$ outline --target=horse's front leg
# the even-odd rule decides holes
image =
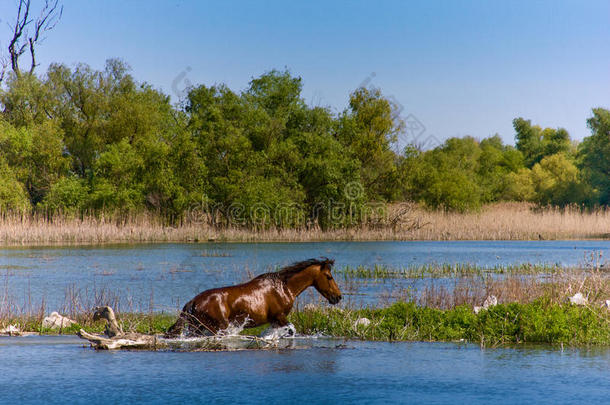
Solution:
[[[280,338],[293,336],[296,334],[296,330],[293,324],[288,321],[286,314],[278,314],[270,321],[272,330],[268,330],[263,332],[263,337],[267,337]]]
[[[274,328],[287,326],[289,323],[288,318],[287,320],[287,315],[283,313],[277,315],[272,319],[271,320],[271,324]]]

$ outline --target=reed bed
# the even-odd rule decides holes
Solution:
[[[590,211],[584,211],[577,207],[567,207],[562,209],[554,207],[538,208],[532,204],[524,203],[498,203],[483,207],[480,212],[464,214],[434,211],[432,212],[417,208],[415,214],[421,223],[426,225],[410,232],[410,239],[431,240],[534,240],[543,239],[548,240],[571,239],[610,239],[610,208],[600,208]]]
[[[513,303],[528,304],[538,300],[543,300],[547,303],[560,305],[568,302],[568,298],[580,292],[586,298],[588,306],[597,308],[606,306],[606,300],[610,299],[610,276],[606,271],[600,270],[570,269],[549,274],[529,275],[522,275],[514,274],[503,278],[489,277],[465,277],[453,278],[451,285],[436,283],[432,283],[423,288],[413,300],[418,306],[442,309],[451,309],[464,305],[472,307],[482,305],[486,298],[490,296],[495,296],[499,303]]]
[[[44,297],[39,300],[33,299],[28,291],[21,300],[13,294],[5,280],[5,287],[0,296],[0,330],[11,325],[16,327],[21,331],[45,334],[73,334],[82,327],[91,332],[103,332],[105,321],[93,321],[93,308],[104,306],[111,306],[121,317],[120,323],[124,331],[147,333],[160,333],[166,330],[175,320],[177,310],[173,308],[166,311],[156,311],[153,290],[150,294],[150,299],[146,302],[136,302],[131,296],[123,296],[105,287],[79,288],[73,285],[66,287],[64,294],[64,303],[57,308],[49,308]],[[43,319],[53,310],[77,322],[69,327],[56,330],[43,328]]]
[[[351,279],[355,278],[376,280],[381,279],[406,279],[429,278],[440,278],[474,276],[499,275],[520,275],[553,274],[563,272],[567,270],[558,264],[532,264],[526,263],[514,265],[479,266],[480,265],[465,263],[457,263],[455,264],[433,264],[413,265],[405,267],[394,267],[376,264],[372,267],[361,266],[355,267],[347,266],[335,269],[334,273],[342,276],[347,279]]]
[[[51,218],[40,215],[0,215],[0,246],[19,245],[84,244],[172,242],[242,241],[247,242],[284,241],[288,242],[336,240],[495,240],[582,239],[597,239],[610,238],[610,209],[604,208],[588,211],[568,207],[564,209],[553,208],[539,209],[528,203],[502,203],[485,206],[477,213],[456,213],[426,210],[414,204],[395,204],[386,206],[376,218],[366,218],[362,225],[329,230],[323,230],[316,226],[300,229],[251,229],[230,226],[216,227],[202,222],[186,220],[175,226],[169,225],[155,215],[147,214],[116,218],[89,216],[74,218],[58,216]]]

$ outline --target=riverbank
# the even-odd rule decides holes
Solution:
[[[416,278],[429,277],[440,282],[429,283],[419,291],[408,290],[380,297],[378,304],[358,307],[346,303],[342,306],[330,306],[321,298],[316,302],[296,305],[289,318],[299,334],[377,341],[398,341],[471,342],[485,347],[516,343],[545,343],[576,346],[591,345],[610,345],[610,309],[607,301],[610,297],[610,278],[605,267],[596,262],[591,262],[586,267],[564,268],[552,265],[544,266],[517,265],[491,268],[482,268],[475,266],[424,266],[402,269],[383,267],[340,268],[335,271],[337,280],[344,288],[351,282],[375,282],[389,278]],[[43,334],[74,334],[81,328],[90,333],[102,333],[105,321],[94,321],[91,312],[82,309],[111,304],[116,310],[122,330],[147,334],[163,334],[176,319],[177,311],[154,312],[152,301],[148,312],[136,312],[130,307],[121,310],[120,302],[130,302],[124,297],[110,296],[104,292],[94,291],[95,301],[85,302],[77,291],[68,290],[65,301],[69,304],[61,311],[77,323],[66,328],[53,330],[42,326],[47,311],[44,306],[18,311],[16,305],[4,297],[0,312],[0,330],[12,326],[19,331]],[[244,330],[244,334],[259,335],[266,326]]]
[[[404,204],[394,204],[381,209],[376,218],[368,218],[364,225],[325,231],[315,227],[304,229],[273,229],[256,230],[237,227],[215,227],[197,219],[197,215],[175,226],[169,226],[153,216],[145,215],[118,219],[101,217],[69,218],[55,217],[51,220],[45,217],[33,216],[5,216],[0,219],[0,246],[74,244],[181,242],[268,242],[277,241],[290,242],[313,241],[414,240],[519,240],[610,239],[610,209],[600,209],[590,212],[584,212],[574,208],[558,209],[554,208],[538,209],[528,203],[503,203],[488,205],[474,213],[455,213],[440,211],[430,211],[414,205]]]
[[[329,307],[309,307],[291,314],[290,319],[299,334],[310,335],[322,335],[331,337],[373,341],[389,341],[464,342],[480,344],[484,348],[516,343],[545,343],[571,346],[610,345],[610,317],[608,308],[549,303],[542,299],[526,304],[514,303],[497,305],[476,313],[468,306],[459,306],[449,310],[418,306],[412,302],[397,302],[385,308],[346,309]],[[121,314],[120,321],[125,330],[148,334],[163,334],[175,319],[175,315],[167,314]],[[76,318],[77,323],[60,331],[43,328],[37,319],[14,319],[15,323],[21,323],[24,331],[42,334],[74,334],[81,328],[90,333],[103,333],[103,322],[93,322],[86,314]],[[258,335],[265,327],[243,330],[243,334]]]
[[[370,308],[358,310],[324,309],[315,308],[293,314],[292,321],[300,333],[309,334],[319,333],[330,336],[340,336],[353,339],[381,341],[458,341],[478,343],[483,347],[495,346],[511,343],[544,343],[574,345],[610,345],[610,319],[607,308],[579,307],[566,304],[550,304],[541,299],[527,304],[512,303],[508,304],[499,304],[475,314],[469,306],[460,306],[450,310],[443,310],[427,307],[420,307],[411,302],[398,302],[386,308]]]

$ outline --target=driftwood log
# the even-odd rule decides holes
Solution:
[[[96,308],[93,317],[94,320],[106,319],[105,336],[95,334],[91,334],[81,329],[77,333],[78,336],[89,341],[94,348],[100,350],[127,349],[137,349],[154,350],[167,347],[158,338],[156,335],[149,335],[137,333],[124,333],[117,321],[113,309],[108,306]]]
[[[281,346],[278,341],[271,341],[252,336],[216,336],[193,338],[184,340],[176,339],[166,339],[160,336],[150,335],[142,335],[136,339],[130,339],[118,337],[113,338],[109,338],[102,336],[88,333],[81,329],[77,334],[81,338],[89,341],[92,347],[97,350],[115,350],[119,349],[128,350],[154,350],[199,351],[230,351],[260,349],[295,348],[291,341]]]
[[[184,339],[167,339],[160,335],[150,335],[132,332],[128,333],[123,332],[116,319],[114,312],[110,306],[96,308],[94,314],[94,320],[105,319],[106,323],[104,335],[92,334],[80,329],[77,335],[81,338],[87,340],[95,350],[114,350],[118,349],[131,350],[177,350],[202,351],[233,350],[264,349],[278,348],[278,341],[268,340],[253,336],[212,336]]]
[[[156,350],[162,348],[168,347],[161,342],[160,343],[155,335],[142,335],[134,339],[128,338],[116,337],[110,338],[98,335],[91,334],[86,332],[81,328],[77,334],[78,336],[89,341],[94,348],[100,350],[127,349],[135,349]]]

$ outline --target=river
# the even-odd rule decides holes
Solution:
[[[555,346],[529,345],[482,349],[474,344],[409,342],[393,343],[348,341],[308,337],[301,338],[294,349],[223,352],[97,352],[84,346],[78,338],[71,336],[0,337],[0,402],[25,403],[229,403],[244,402],[267,403],[514,403],[607,403],[610,396],[610,348],[563,348]],[[93,300],[96,293],[115,294],[135,310],[174,311],[200,290],[247,280],[252,276],[298,260],[322,256],[334,258],[338,267],[379,264],[400,267],[418,264],[467,263],[488,266],[522,263],[572,265],[583,264],[590,253],[601,252],[603,257],[609,257],[610,241],[464,242],[345,242],[244,244],[240,243],[117,245],[78,247],[0,248],[0,274],[3,279],[4,300],[19,305],[36,305],[43,297],[48,312],[62,307],[70,294]],[[395,286],[380,284],[368,292],[371,296]]]
[[[610,392],[610,349],[560,349],[541,346],[527,346],[484,349],[468,344],[403,342],[399,343],[364,342],[311,339],[306,348],[287,350],[224,352],[98,352],[85,348],[75,337],[32,337],[0,338],[0,386],[3,403],[68,403],[99,404],[128,403],[212,403],[216,404],[251,403],[384,403],[472,404],[476,403],[509,404],[558,404],[607,403]]]

